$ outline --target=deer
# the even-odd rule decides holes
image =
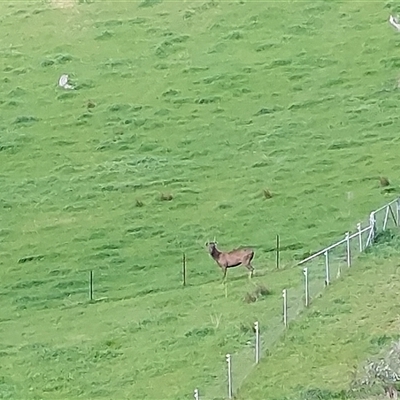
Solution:
[[[230,268],[242,265],[250,271],[249,278],[253,277],[254,267],[250,264],[253,258],[255,253],[251,248],[244,248],[234,249],[228,252],[223,252],[216,248],[217,243],[214,241],[206,243],[209,253],[223,271],[223,281],[225,281],[226,276],[228,267]]]

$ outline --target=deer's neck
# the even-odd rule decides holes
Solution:
[[[213,247],[210,251],[210,255],[211,255],[213,259],[218,260],[221,253],[216,247]]]

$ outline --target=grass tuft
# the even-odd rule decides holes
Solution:
[[[170,193],[161,193],[159,199],[162,201],[172,201],[173,199],[173,195]]]

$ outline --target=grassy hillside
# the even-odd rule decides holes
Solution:
[[[250,354],[251,325],[257,318],[265,329],[276,332],[283,288],[296,288],[301,281],[298,271],[290,268],[303,253],[325,246],[392,197],[379,186],[379,175],[387,176],[396,188],[399,150],[398,121],[399,37],[385,21],[395,3],[328,2],[164,1],[117,2],[61,1],[0,2],[0,182],[2,189],[0,196],[0,393],[3,398],[34,399],[98,398],[161,399],[185,399],[197,385],[212,399],[225,392],[225,353],[240,351]],[[259,273],[250,284],[243,269],[230,271],[228,288],[220,285],[221,273],[205,251],[204,242],[216,236],[222,248],[250,245],[256,249],[255,266]],[[253,304],[243,303],[243,296],[257,284],[265,284],[273,294]],[[284,271],[274,273],[274,243],[277,232],[281,236]],[[96,303],[88,304],[88,270],[94,270]],[[181,258],[184,251],[188,261],[188,288],[181,288]],[[75,90],[64,90],[56,86],[62,73],[68,73]],[[251,367],[252,358],[243,364],[242,379]],[[273,198],[265,199],[263,189],[270,190]]]
[[[355,379],[361,377],[366,360],[377,356],[382,357],[392,341],[399,339],[399,314],[395,296],[399,289],[398,275],[400,243],[398,233],[391,241],[381,243],[361,258],[346,276],[344,280],[332,286],[324,296],[314,301],[313,305],[298,322],[293,323],[285,337],[260,364],[241,389],[237,399],[294,399],[315,400],[367,398],[384,398],[357,394],[358,390],[374,393],[380,393],[378,388],[354,386]]]

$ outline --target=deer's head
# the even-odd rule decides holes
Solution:
[[[206,242],[206,247],[208,247],[208,251],[211,253],[213,252],[216,247],[217,243],[214,238],[214,241]]]

